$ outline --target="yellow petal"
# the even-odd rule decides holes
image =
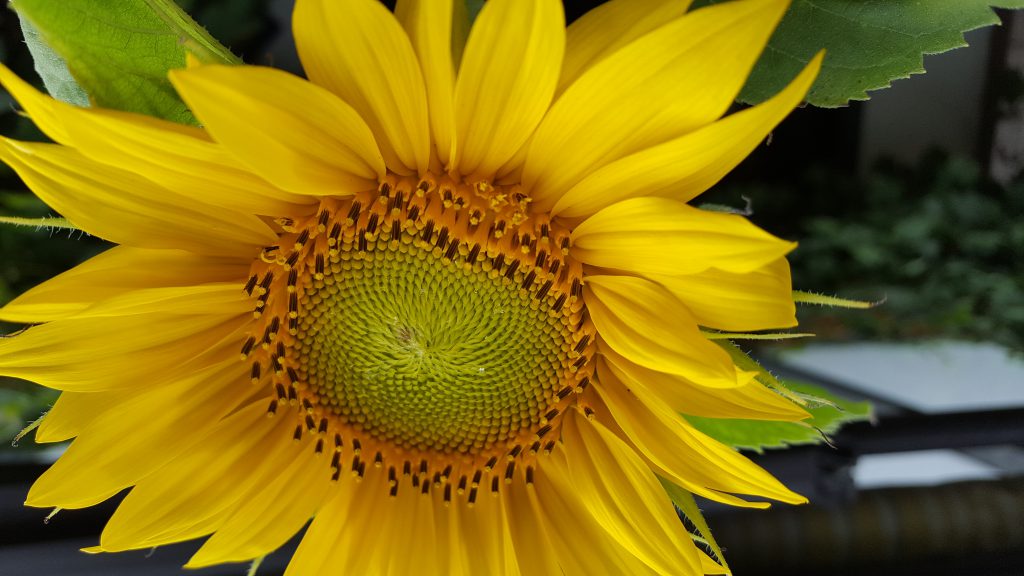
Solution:
[[[520,568],[522,573],[528,575],[557,574],[561,573],[553,541],[549,533],[549,528],[544,519],[542,509],[534,484],[525,481],[522,473],[515,475],[513,482],[503,494],[509,529]]]
[[[69,138],[55,110],[57,101],[42,93],[20,78],[0,62],[0,84],[15,98],[44,134],[59,143],[65,143]]]
[[[563,65],[557,93],[561,93],[587,69],[634,40],[684,14],[691,0],[611,0],[588,11],[569,26],[567,31],[565,61]]]
[[[457,79],[455,93],[455,113],[457,139],[455,169],[463,175],[471,175],[471,179],[489,179],[525,143],[550,105],[558,78],[564,50],[565,27],[561,3],[555,0],[492,0],[484,5],[471,31]]]
[[[742,504],[728,493],[766,497],[789,503],[806,503],[806,498],[792,492],[769,474],[736,451],[693,428],[677,413],[652,395],[640,395],[630,392],[621,382],[609,381],[595,387],[616,422],[631,442],[655,468],[658,474],[695,494],[734,505]]]
[[[605,529],[601,521],[591,514],[580,493],[570,480],[565,447],[559,441],[550,455],[542,457],[539,461],[535,486],[545,525],[550,527],[547,533],[552,539],[562,572],[566,576],[588,576],[598,574],[614,574],[646,576],[663,576],[626,549],[616,536]],[[579,542],[587,542],[587,547],[584,553],[579,552]]]
[[[244,292],[241,281],[229,282],[136,289],[93,304],[68,319],[77,320],[91,318],[115,318],[142,315],[159,315],[220,316],[224,318],[231,318],[249,316],[246,312],[251,312],[252,304],[250,297]]]
[[[755,379],[742,386],[731,388],[709,388],[692,383],[679,376],[647,369],[627,360],[613,351],[605,349],[597,361],[598,372],[603,377],[616,379],[639,396],[646,394],[652,395],[678,413],[717,418],[738,418],[764,420],[799,421],[807,418],[811,415],[798,405],[773,391]]]
[[[290,214],[301,204],[310,203],[312,199],[287,193],[254,176],[222,147],[211,141],[204,130],[143,115],[104,109],[78,107],[54,100],[25,85],[5,71],[0,71],[0,81],[10,82],[12,90],[22,100],[27,112],[41,116],[40,127],[56,141],[76,149],[84,155],[99,162],[138,174],[196,202],[246,212],[265,214]]]
[[[135,173],[195,202],[242,212],[266,215],[294,215],[316,200],[312,197],[289,193],[258,177],[223,146],[210,140],[204,131],[181,135],[179,125],[144,116],[99,109],[81,109],[66,105],[65,109],[82,112],[65,119],[70,144],[89,158]]]
[[[479,489],[479,495],[474,506],[456,505],[455,511],[458,516],[459,533],[463,536],[458,542],[462,544],[458,555],[461,559],[464,572],[469,575],[484,574],[505,574],[507,565],[511,559],[506,557],[513,551],[506,547],[506,540],[510,540],[502,502],[491,494],[486,477]],[[472,544],[466,545],[467,540]]]
[[[573,229],[571,255],[587,264],[645,275],[673,275],[696,274],[712,268],[735,273],[751,272],[777,260],[793,249],[797,244],[779,239],[758,228],[742,216],[698,209],[668,198],[641,197],[623,201],[603,209]]]
[[[239,335],[236,339],[229,336],[226,344],[222,342],[213,347],[203,349],[199,356],[205,356],[208,360],[201,362],[181,362],[176,365],[176,369],[162,374],[162,377],[150,377],[145,379],[147,386],[137,386],[133,388],[119,388],[112,390],[81,392],[66,391],[62,392],[52,407],[44,416],[36,431],[35,442],[58,442],[77,436],[92,422],[103,419],[108,411],[154,388],[179,378],[191,378],[197,366],[210,365],[221,359],[235,357]],[[182,360],[188,357],[187,352],[182,355]]]
[[[296,445],[292,435],[297,419],[288,411],[271,418],[266,417],[270,396],[255,401],[232,414],[210,429],[184,453],[138,482],[108,522],[101,536],[99,550],[111,552],[152,547],[198,537],[214,531],[223,524],[252,491],[265,485],[296,458],[303,445]]]
[[[789,265],[784,257],[748,273],[736,273],[710,268],[696,274],[675,276],[651,275],[652,280],[662,285],[685,304],[700,325],[722,330],[735,331],[752,331],[792,327],[797,325]]]
[[[248,375],[235,359],[230,359],[178,382],[133,397],[106,411],[103,418],[90,424],[59,459],[32,486],[25,504],[37,507],[83,508],[103,501],[148,475],[191,445],[223,416],[246,400],[252,390]]]
[[[819,53],[789,86],[773,98],[673,140],[645,149],[607,164],[585,176],[554,203],[551,214],[571,218],[586,217],[615,202],[639,196],[663,196],[686,202],[711,187],[743,160],[803,98],[813,82],[820,67],[823,53]]]
[[[367,484],[356,484],[343,475],[343,479],[333,492],[333,496],[320,508],[301,541],[297,550],[290,561],[284,576],[304,576],[330,573],[345,559],[359,553],[340,545],[340,534],[354,519],[351,513],[352,504],[359,500],[358,496],[364,499],[368,496],[365,492]]]
[[[789,4],[789,0],[739,0],[696,10],[644,35],[590,67],[560,96],[536,131],[523,170],[523,185],[534,201],[534,210],[548,212],[559,197],[587,174],[622,157],[686,134],[719,118],[732,103],[775,26]]]
[[[326,90],[283,71],[264,67],[211,65],[172,71],[169,76],[176,89],[212,136],[252,170],[277,186],[296,194],[323,195],[344,195],[372,188],[386,170],[370,129],[354,109]]]
[[[115,298],[81,312],[78,316],[32,327],[14,337],[0,338],[0,374],[30,380],[51,388],[87,392],[152,386],[210,365],[226,357],[237,356],[246,327],[252,323],[251,304],[237,285],[214,285],[210,287],[191,287],[176,289],[154,289],[153,296],[131,292],[130,302],[135,302],[134,310],[127,301]]]
[[[383,576],[389,574],[386,567],[395,549],[402,548],[409,549],[409,543],[396,540],[395,536],[408,520],[413,498],[420,497],[419,490],[415,490],[410,486],[404,486],[405,490],[400,490],[398,498],[390,499],[382,490],[383,486],[382,477],[364,479],[368,486],[364,496],[354,504],[347,525],[335,545],[348,552],[346,561],[335,565],[339,574],[379,574]],[[376,486],[376,493],[369,492],[369,486]]]
[[[430,153],[430,122],[428,116],[427,95],[419,63],[409,38],[392,14],[378,0],[297,0],[293,18],[293,28],[299,55],[306,73],[313,82],[334,92],[357,111],[371,128],[389,169],[400,174],[423,173],[428,169]]]
[[[680,375],[706,386],[717,387],[732,387],[744,384],[727,354],[702,336],[688,310],[664,288],[641,278],[622,276],[587,276],[585,280],[584,298],[589,312],[601,338],[610,347],[631,361],[651,369]]]
[[[681,523],[667,494],[652,471],[631,448],[598,422],[589,420],[576,410],[570,410],[565,417],[562,431],[570,479],[593,518],[625,548],[660,574],[699,573],[699,559],[696,549]]]
[[[77,392],[62,392],[54,404],[44,416],[34,435],[35,443],[46,443],[63,441],[77,436],[92,422],[103,415],[108,410],[128,400],[139,393],[144,393],[144,388],[129,392],[119,391],[81,393]]]
[[[266,555],[280,547],[303,527],[321,505],[331,485],[327,464],[329,456],[306,449],[286,468],[278,471],[275,477],[264,487],[257,486],[255,492],[245,498],[235,512],[226,520],[189,561],[185,568],[198,568],[221,563],[240,562]]]
[[[31,143],[0,139],[0,159],[13,168],[37,195],[74,224],[89,233],[117,243],[149,248],[178,248],[202,254],[254,256],[264,246],[271,244],[277,239],[268,226],[254,215],[224,210],[210,210],[135,174],[98,163],[85,157],[75,150],[58,145]]]
[[[23,323],[39,323],[68,317],[100,301],[135,290],[146,288],[184,286],[233,281],[240,282],[247,276],[250,262],[242,259],[199,255],[179,250],[157,250],[117,246],[29,290],[0,309],[0,320]]]
[[[462,567],[460,556],[465,545],[458,519],[458,515],[452,506],[434,506],[434,533],[437,539],[435,543],[435,557],[437,561],[438,576],[469,576]]]
[[[365,478],[358,482],[350,475],[347,464],[343,464],[342,477],[337,490],[338,494],[318,512],[290,565],[286,574],[373,574],[386,575],[389,558],[399,547],[406,550],[408,543],[395,541],[395,533],[409,518],[411,497],[420,497],[419,491],[404,483],[397,498],[389,498],[386,487],[386,480],[380,469],[368,466]]]
[[[312,203],[312,198],[291,194],[273,186],[250,172],[221,146],[211,141],[204,130],[138,114],[95,108],[82,108],[57,101],[27,85],[4,68],[0,72],[0,81],[9,87],[44,132],[58,142],[74,148],[91,159],[138,174],[200,204],[208,204],[248,213],[267,214],[292,214],[303,204]]]
[[[399,509],[398,498],[392,500],[384,493],[382,479],[373,477],[375,471],[370,473],[370,477],[363,480],[364,490],[361,497],[356,499],[352,505],[346,524],[334,545],[339,549],[346,551],[342,558],[335,558],[331,566],[340,574],[379,574],[383,576],[387,574],[385,566],[389,555],[398,547],[392,536],[400,524],[399,519],[405,520],[404,511]],[[403,505],[410,497],[419,496],[418,490],[413,494],[411,486],[405,486],[406,490],[400,492]],[[375,493],[370,491],[370,487],[376,485]]]
[[[435,515],[445,515],[452,514],[450,508],[441,503],[436,488],[430,495],[400,492],[397,501],[398,515],[397,530],[393,540],[386,543],[387,574],[397,576],[413,574],[428,576],[451,576],[448,555],[444,552],[449,542],[447,533],[440,532]],[[408,551],[404,554],[393,554],[395,547],[402,547]]]
[[[453,50],[453,21],[463,13],[454,9],[454,0],[398,0],[394,13],[407,33],[418,58],[424,79],[429,110],[430,124],[436,153],[442,166],[448,165],[454,153],[455,137],[454,102],[455,64]]]

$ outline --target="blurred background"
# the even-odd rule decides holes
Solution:
[[[756,224],[801,245],[791,257],[795,288],[885,303],[868,311],[801,308],[801,330],[818,334],[814,340],[757,346],[753,354],[780,376],[817,385],[854,402],[872,401],[875,417],[830,435],[829,443],[751,455],[812,501],[812,505],[753,512],[700,503],[736,574],[945,575],[1024,575],[1024,99],[1024,14],[1003,12],[1003,26],[968,33],[970,47],[924,59],[928,74],[915,76],[842,109],[799,108],[742,166],[698,201],[746,209]],[[117,501],[83,511],[64,511],[45,524],[46,512],[20,506],[30,485],[61,448],[34,446],[30,436],[14,447],[8,441],[52,404],[55,393],[19,381],[0,380],[0,575],[177,574],[195,544],[97,559],[77,551],[92,544]],[[268,64],[301,73],[290,35],[289,0],[180,0],[209,31],[249,63]],[[0,303],[105,249],[105,243],[79,233],[0,226]],[[0,59],[24,78],[38,82],[13,12],[0,10]],[[0,165],[0,215],[39,217],[51,214],[5,166]],[[18,113],[8,94],[0,92],[0,134],[38,141],[44,137]],[[267,560],[260,574],[281,574],[289,553],[285,551]],[[600,2],[566,1],[570,20]],[[244,574],[243,565],[195,571],[198,575]],[[19,328],[0,324],[0,334]]]

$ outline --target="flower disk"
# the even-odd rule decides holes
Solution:
[[[581,268],[566,262],[569,232],[543,218],[528,215],[524,196],[511,187],[467,186],[433,178],[388,180],[376,191],[344,200],[323,200],[314,216],[303,222],[283,221],[281,242],[264,250],[245,288],[253,295],[260,326],[243,342],[242,356],[251,360],[254,382],[270,370],[277,396],[270,409],[276,413],[281,402],[304,407],[310,433],[336,434],[338,449],[347,438],[355,451],[373,453],[375,463],[409,467],[427,457],[429,469],[459,472],[464,466],[491,467],[497,459],[515,461],[520,454],[536,454],[542,438],[553,430],[572,393],[588,385],[594,328],[584,318]]]

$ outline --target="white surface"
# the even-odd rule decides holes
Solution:
[[[1024,407],[1024,360],[1019,356],[1011,357],[1006,349],[990,343],[940,341],[916,344],[882,343],[814,344],[780,353],[782,363],[862,392],[923,413],[934,413]]]
[[[926,451],[871,455],[859,457],[852,473],[854,481],[858,489],[904,486],[928,486],[960,481],[994,479],[1001,477],[999,471],[995,468],[952,450],[930,450]]]

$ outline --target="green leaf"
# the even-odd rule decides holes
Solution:
[[[70,75],[95,105],[150,115],[182,123],[195,123],[195,119],[177,95],[167,78],[168,70],[185,66],[186,52],[190,52],[203,62],[237,63],[237,59],[193,21],[170,0],[61,0],[15,0],[11,3],[23,20],[27,20],[54,54],[65,62]]]
[[[922,54],[942,53],[965,45],[963,32],[998,23],[999,19],[989,7],[1023,8],[1024,0],[794,0],[738,99],[749,104],[762,102],[778,92],[824,47],[827,53],[820,75],[807,97],[808,103],[823,107],[845,106],[849,101],[870,99],[866,91],[888,87],[893,80],[924,72]],[[695,6],[719,3],[726,0],[696,0]]]
[[[695,542],[699,546],[714,559],[718,561],[728,572],[729,569],[721,548],[714,539],[708,525],[699,509],[695,500],[691,493],[669,481],[659,477],[660,481],[673,502],[686,519],[685,525]]]
[[[749,449],[760,452],[766,448],[780,448],[793,445],[822,443],[825,439],[824,435],[834,433],[845,423],[871,419],[872,408],[869,402],[855,402],[839,398],[816,386],[802,382],[787,380],[782,384],[805,401],[804,407],[813,417],[802,422],[786,422],[734,419],[725,419],[684,416],[690,423],[709,436],[736,448]]]
[[[40,38],[39,33],[29,20],[19,14],[20,23],[25,42],[32,56],[35,68],[50,95],[59,100],[79,106],[89,106],[88,96],[71,75],[64,60],[55,52]]]

